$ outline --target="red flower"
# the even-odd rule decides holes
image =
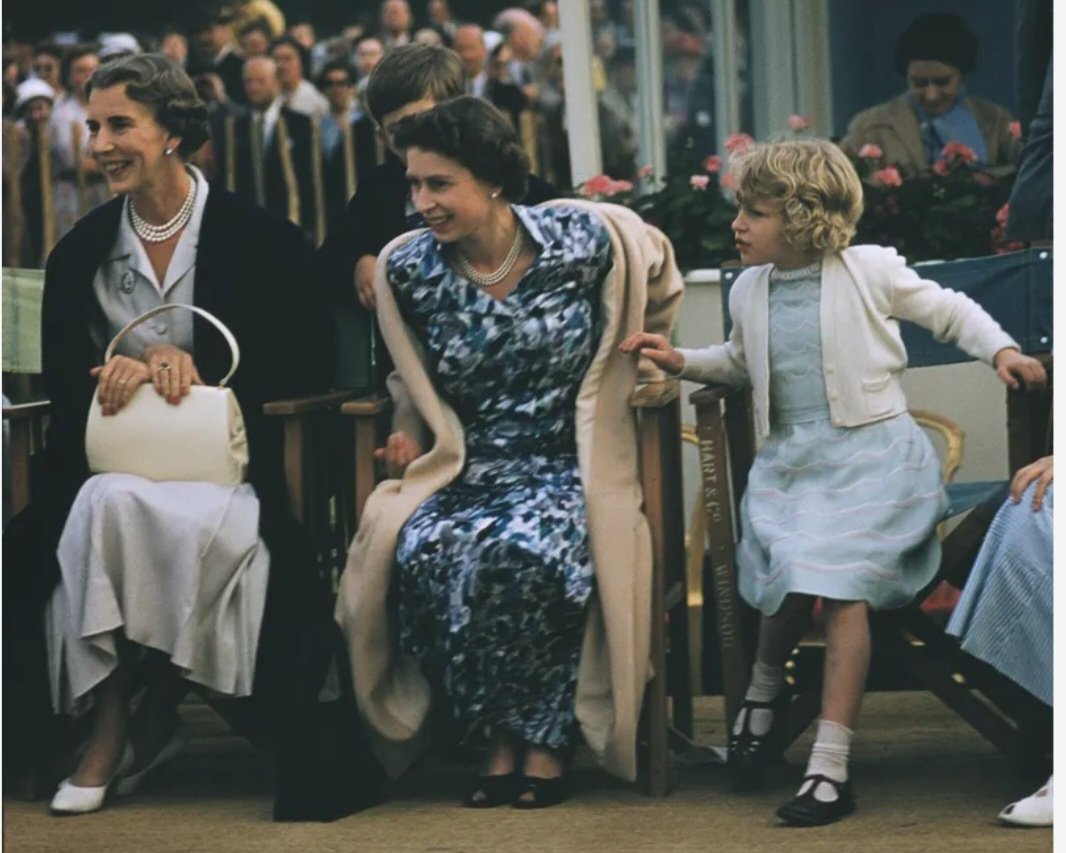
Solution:
[[[585,197],[590,198],[607,193],[613,183],[613,179],[604,174],[600,174],[589,179],[581,185],[581,192]]]
[[[871,177],[872,181],[876,186],[885,187],[898,187],[903,183],[902,178],[899,172],[895,167],[889,166],[874,172]]]
[[[717,173],[721,167],[721,156],[714,154],[716,155],[711,155],[706,158],[703,164],[705,171],[712,174]]]
[[[707,175],[691,175],[689,182],[692,189],[701,191],[706,190],[711,178]]]
[[[996,221],[1001,227],[1005,227],[1007,223],[1009,215],[1009,202],[1003,204],[996,214]]]
[[[858,156],[863,159],[880,159],[883,155],[883,150],[875,144],[871,143],[866,143],[858,150]]]
[[[1009,129],[1010,135],[1015,139],[1020,141],[1022,134],[1020,123],[1018,120],[1010,122]]]
[[[971,164],[977,161],[977,154],[969,147],[962,143],[955,141],[951,141],[946,144],[942,150],[941,154],[941,158],[951,163],[956,163]]]
[[[752,149],[756,144],[754,138],[745,133],[732,133],[726,139],[724,145],[727,151],[731,154],[742,154]]]
[[[634,186],[632,182],[625,180],[617,180],[612,182],[612,184],[606,194],[612,196],[619,193],[629,192],[633,190]]]
[[[932,171],[941,176],[945,176],[951,171],[951,167],[947,161],[943,159],[938,159],[932,166]]]
[[[791,130],[796,131],[806,130],[812,123],[810,118],[802,115],[791,115],[788,119],[788,125]]]

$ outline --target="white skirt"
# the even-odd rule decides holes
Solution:
[[[104,474],[91,477],[82,487],[66,521],[57,552],[62,578],[45,611],[53,705],[58,713],[81,713],[89,707],[89,692],[112,672],[118,663],[115,632],[119,630],[133,643],[163,652],[192,681],[225,695],[250,695],[269,570],[269,552],[258,534],[259,502],[252,486],[225,487],[209,483],[155,482],[127,474]]]

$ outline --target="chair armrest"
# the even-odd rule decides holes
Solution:
[[[391,407],[391,398],[371,396],[348,401],[342,404],[340,410],[342,415],[357,417],[377,416],[386,413]]]
[[[676,380],[666,380],[639,385],[630,396],[629,403],[632,408],[639,409],[647,409],[662,408],[677,399],[680,394],[680,382]]]
[[[692,404],[697,406],[707,404],[720,402],[736,394],[744,392],[745,388],[740,386],[732,386],[716,383],[712,383],[704,386],[691,394],[689,399]]]
[[[28,420],[41,417],[49,413],[51,406],[49,399],[31,402],[2,407],[3,419],[14,421]]]
[[[353,391],[341,390],[286,400],[271,401],[263,405],[263,413],[269,416],[296,416],[330,409],[339,405],[355,396]]]

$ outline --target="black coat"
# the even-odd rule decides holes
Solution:
[[[308,274],[312,256],[304,235],[294,225],[213,186],[206,201],[197,253],[193,302],[220,318],[238,340],[243,358],[231,385],[242,407],[249,443],[249,478],[261,500],[260,531],[271,552],[270,578],[257,660],[251,723],[257,729],[277,728],[283,702],[291,698],[302,666],[295,657],[308,647],[299,634],[315,619],[329,632],[329,594],[315,582],[313,553],[306,535],[289,513],[284,480],[281,424],[262,415],[263,403],[319,390],[329,383],[332,327],[324,313],[321,293]],[[115,242],[123,201],[117,198],[90,213],[56,246],[47,263],[42,316],[43,380],[53,408],[44,453],[36,460],[31,504],[11,522],[4,536],[4,592],[5,772],[17,772],[33,762],[56,728],[50,713],[42,625],[43,608],[60,576],[54,552],[73,499],[89,474],[84,447],[85,424],[96,384],[88,373],[100,358],[90,336],[89,319],[97,310],[91,282]],[[230,366],[229,348],[214,327],[197,318],[194,325],[194,360],[205,382],[217,381]]]

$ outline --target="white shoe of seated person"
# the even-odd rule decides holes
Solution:
[[[1000,812],[999,817],[1000,821],[1014,826],[1037,827],[1051,827],[1053,823],[1053,775],[1045,785],[1032,795],[1009,805]]]

